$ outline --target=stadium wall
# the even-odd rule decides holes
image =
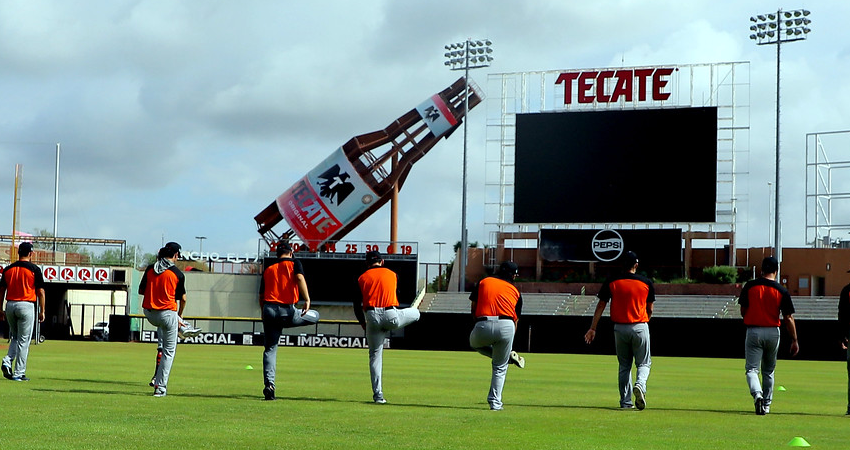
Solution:
[[[740,319],[692,318],[666,318],[656,317],[650,323],[653,356],[670,356],[743,358],[745,327]],[[590,347],[582,341],[591,319],[585,316],[538,316],[526,315],[521,318],[513,347],[522,352],[549,353],[614,354],[613,324],[605,315],[600,323],[596,340]],[[257,295],[259,284],[259,276],[223,274],[195,273],[189,271],[186,275],[188,301],[184,315],[188,317],[260,317]],[[468,314],[446,313],[422,313],[421,320],[405,328],[402,336],[393,337],[392,347],[421,350],[470,351],[468,339],[473,323]],[[846,354],[839,346],[840,333],[835,320],[798,320],[796,320],[801,349],[797,358],[815,360],[845,360]],[[353,319],[351,307],[343,305],[314,305],[324,319]],[[253,328],[250,322],[228,324],[227,331],[232,333],[251,332]],[[788,358],[789,339],[783,328],[780,358]],[[135,286],[129,302],[142,303]],[[213,324],[196,320],[196,325],[209,330]],[[360,327],[355,325],[350,334],[361,335]]]
[[[197,271],[185,271],[187,295],[187,301],[183,317],[223,317],[260,318],[260,310],[258,300],[260,277],[256,275],[221,274]],[[142,314],[142,296],[138,295],[138,281],[129,287],[128,303],[131,314]],[[230,322],[227,327],[228,332],[235,333],[252,332],[254,328],[252,322]],[[195,320],[194,324],[206,330],[221,328],[220,323],[216,323],[206,320]],[[142,273],[138,271],[134,280],[141,280]],[[138,322],[133,325],[133,331],[139,331]]]
[[[652,356],[741,358],[743,367],[745,327],[740,319],[653,318],[650,323]],[[614,354],[613,323],[604,315],[598,326],[596,339],[592,345],[584,344],[584,335],[590,324],[590,317],[578,316],[523,316],[520,320],[514,343],[514,349],[521,352],[545,353]],[[423,313],[420,321],[406,328],[404,338],[393,343],[394,347],[421,350],[450,350],[455,351],[470,350],[468,339],[474,323],[469,315],[452,313]],[[846,352],[840,348],[839,341],[841,334],[836,321],[818,320],[796,320],[801,351],[795,359],[814,360],[833,360],[838,361],[846,359]],[[783,327],[779,359],[790,359],[788,348],[790,341]]]

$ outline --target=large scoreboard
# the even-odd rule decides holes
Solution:
[[[339,241],[326,244],[322,251],[313,252],[306,246],[293,242],[294,258],[301,262],[312,302],[318,304],[350,304],[361,299],[357,279],[367,268],[365,261],[365,253],[371,251],[379,251],[384,259],[384,266],[398,274],[398,300],[402,307],[409,306],[415,299],[417,291],[418,269],[417,243],[398,243],[358,241]],[[263,268],[274,262],[276,257],[264,258]]]
[[[710,223],[715,221],[717,189],[717,107],[693,107],[687,108],[616,110],[522,114],[516,114],[516,153],[514,223]]]

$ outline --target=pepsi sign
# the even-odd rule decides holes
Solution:
[[[595,234],[591,242],[591,249],[595,257],[600,261],[609,262],[614,261],[622,255],[624,247],[624,242],[622,237],[616,230],[610,229],[601,230]]]

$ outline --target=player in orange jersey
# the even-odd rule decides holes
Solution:
[[[789,292],[775,280],[780,267],[775,257],[767,257],[762,262],[762,277],[748,282],[744,285],[739,300],[743,321],[747,328],[745,344],[746,378],[752,395],[754,399],[755,413],[760,416],[769,413],[773,393],[774,377],[780,338],[780,312],[783,318],[791,339],[790,355],[795,356],[799,350],[795,322],[793,315],[795,311]],[[761,367],[762,383],[759,382],[759,367]]]
[[[618,380],[620,395],[620,407],[626,409],[636,407],[639,411],[646,407],[646,385],[650,372],[651,364],[649,322],[652,315],[655,294],[653,282],[646,277],[636,274],[639,259],[634,252],[628,251],[621,257],[625,272],[606,281],[602,286],[597,296],[599,300],[593,316],[591,327],[585,334],[585,341],[588,345],[594,340],[598,324],[608,302],[611,302],[610,315],[614,323],[615,345],[619,366]],[[633,386],[631,376],[631,368],[633,361],[637,369],[636,379]],[[634,402],[631,400],[634,392]]]
[[[358,279],[358,283],[361,293],[361,302],[355,302],[355,314],[359,321],[366,331],[367,341],[369,348],[370,373],[374,402],[380,404],[386,403],[382,389],[382,359],[384,342],[390,335],[391,331],[402,328],[419,320],[421,314],[417,308],[398,308],[399,304],[397,297],[397,274],[384,266],[384,261],[380,253],[376,251],[370,251],[365,254],[368,268]]]
[[[484,278],[474,287],[470,295],[472,314],[476,322],[469,338],[470,346],[478,352],[492,359],[492,372],[490,388],[487,399],[491,410],[498,411],[503,409],[502,395],[508,364],[513,363],[523,369],[526,360],[511,349],[522,304],[522,297],[513,282],[518,272],[518,267],[514,262],[506,261],[501,264],[496,276]]]
[[[0,321],[4,318],[9,321],[9,329],[11,337],[7,355],[2,359],[2,372],[5,378],[17,381],[29,381],[25,374],[30,343],[37,313],[39,322],[43,322],[45,318],[45,297],[44,282],[41,269],[30,261],[33,248],[32,243],[24,242],[18,246],[19,260],[6,267],[0,279],[0,305],[5,297],[6,305],[4,313],[0,308]]]

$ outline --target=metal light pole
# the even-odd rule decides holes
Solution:
[[[771,235],[771,228],[770,224],[771,212],[771,206],[773,205],[773,201],[772,197],[773,191],[772,187],[774,182],[768,182],[768,234],[769,232],[768,241],[768,246],[772,248]]]
[[[780,239],[781,233],[779,208],[780,194],[780,62],[780,51],[782,43],[806,39],[807,35],[811,30],[808,26],[812,21],[808,19],[809,11],[802,9],[790,11],[784,11],[780,9],[773,13],[769,13],[749,18],[755,24],[750,26],[752,33],[749,37],[759,45],[776,44],[776,96],[775,179],[774,214],[775,256],[778,261],[782,260]]]
[[[447,62],[443,63],[452,70],[465,70],[464,130],[463,153],[463,169],[461,242],[459,269],[459,292],[465,292],[465,285],[468,247],[467,226],[467,135],[469,87],[469,70],[489,66],[493,59],[490,55],[492,51],[490,40],[473,40],[469,38],[464,42],[445,45]]]
[[[54,201],[53,235],[52,258],[52,263],[56,263],[57,242],[58,234],[58,207],[59,185],[60,152],[60,143],[56,143],[55,164],[55,178]]]
[[[199,253],[202,254],[203,252],[203,240],[207,239],[207,237],[203,236],[196,236],[195,238],[199,240]]]

